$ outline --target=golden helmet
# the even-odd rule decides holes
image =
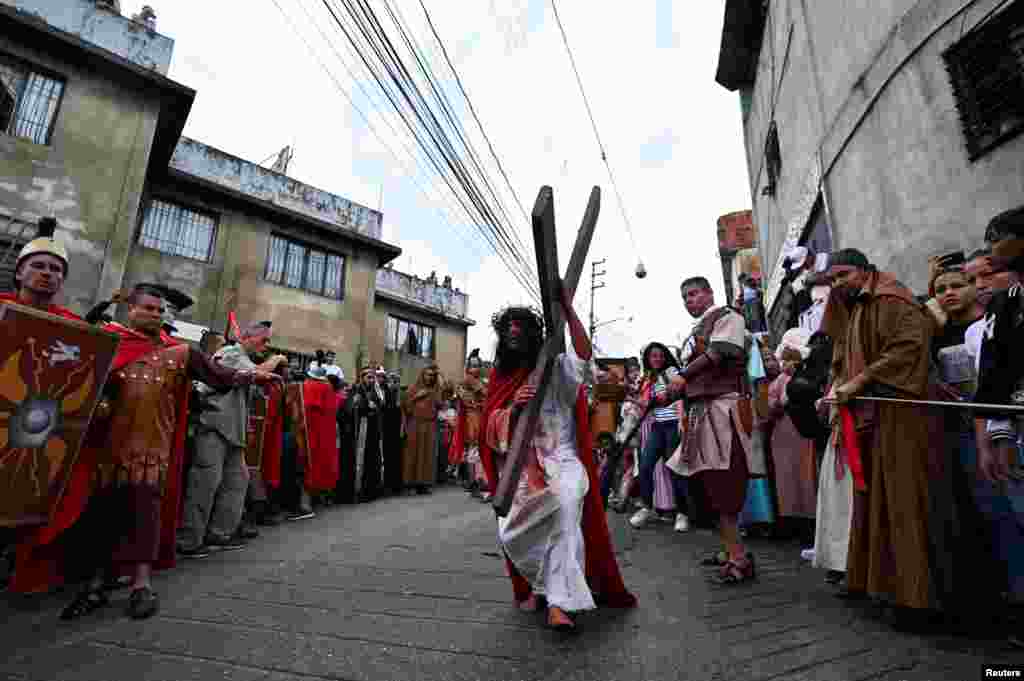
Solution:
[[[20,252],[16,264],[16,270],[25,259],[33,255],[46,254],[56,257],[62,261],[66,276],[69,265],[68,255],[66,249],[62,243],[53,237],[58,223],[55,218],[45,217],[39,220],[36,237],[25,245]]]

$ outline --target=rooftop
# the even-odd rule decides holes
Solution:
[[[766,19],[765,0],[726,0],[725,13],[716,81],[728,90],[733,91],[753,84],[756,76],[756,69]]]
[[[0,4],[11,6],[23,13],[36,16],[52,26],[108,51],[134,64],[166,76],[170,65],[174,44],[173,40],[156,32],[142,23],[122,16],[115,10],[93,0],[0,0]]]
[[[377,295],[420,311],[436,314],[450,321],[468,326],[476,324],[468,316],[468,295],[447,285],[438,284],[434,279],[424,279],[389,268],[382,268],[377,271],[376,282],[376,291]]]
[[[382,213],[303,183],[289,177],[183,136],[180,140],[170,162],[170,168],[252,199],[267,203],[288,211],[340,229],[358,234],[381,243]]]

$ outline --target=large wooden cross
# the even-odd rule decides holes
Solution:
[[[539,424],[541,408],[551,380],[555,359],[566,350],[565,337],[565,321],[557,289],[559,270],[552,188],[544,185],[539,192],[532,214],[532,222],[536,259],[547,338],[529,381],[536,386],[536,395],[515,418],[513,435],[509,451],[502,469],[493,501],[493,506],[498,516],[503,518],[509,512]],[[593,187],[565,276],[561,279],[568,298],[572,300],[581,276],[600,210],[600,188]]]

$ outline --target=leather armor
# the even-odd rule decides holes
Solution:
[[[119,483],[146,484],[163,488],[174,445],[173,441],[178,421],[181,397],[188,381],[188,362],[190,349],[186,344],[148,352],[134,362],[111,374],[110,382],[115,384],[117,395],[110,407],[109,427],[106,447],[111,456],[110,469],[106,473]]]
[[[687,382],[686,394],[689,399],[706,399],[734,393],[743,394],[746,390],[746,366],[744,358],[737,359],[724,357],[714,370],[702,372]],[[715,324],[729,313],[739,314],[727,307],[723,307],[708,314],[700,323],[694,333],[694,351],[692,355],[694,359],[706,353],[710,348],[710,340]]]

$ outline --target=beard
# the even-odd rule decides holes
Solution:
[[[536,363],[540,349],[539,344],[536,346],[524,337],[518,347],[512,347],[507,338],[503,337],[499,341],[495,356],[497,366],[504,372],[514,371],[523,368],[532,368]]]

